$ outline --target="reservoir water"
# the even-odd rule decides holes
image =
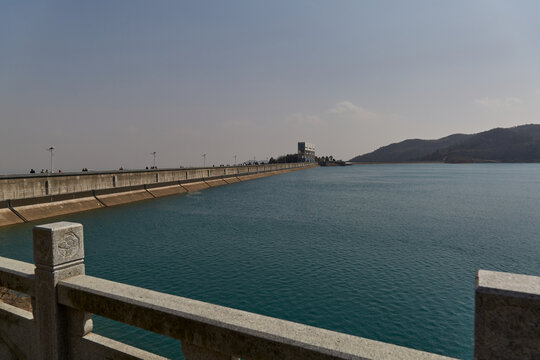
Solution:
[[[210,189],[204,191],[67,216],[60,219],[83,223],[85,232],[86,272],[90,275],[355,335],[464,359],[472,359],[475,272],[482,269],[540,275],[540,164],[478,164],[470,165],[412,164],[408,165],[373,165],[311,169]],[[94,331],[170,357],[179,358],[179,342],[97,317]],[[32,262],[31,229],[37,222],[0,229],[0,255]]]

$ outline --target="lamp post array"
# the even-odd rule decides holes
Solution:
[[[55,147],[53,146],[48,147],[50,148],[45,149],[50,152],[50,171],[52,174],[53,170],[53,159]],[[153,167],[155,170],[156,166],[156,158],[157,152],[154,151],[149,154],[153,156]],[[206,158],[207,154],[205,152],[203,155],[202,153],[203,161],[203,167],[206,167]],[[234,165],[237,165],[237,155],[234,155]],[[256,162],[256,157],[254,157],[252,161]],[[267,160],[268,162],[268,158],[267,156]]]

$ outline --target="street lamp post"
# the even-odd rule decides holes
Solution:
[[[50,152],[50,171],[52,174],[53,170],[53,150],[55,149],[54,146],[51,146],[46,150]]]
[[[202,155],[203,159],[203,167],[205,167],[206,158],[206,154],[204,154]]]
[[[234,165],[238,164],[237,163],[237,155],[234,155]]]
[[[150,154],[153,155],[153,167],[155,170],[156,155],[157,154],[155,151]]]

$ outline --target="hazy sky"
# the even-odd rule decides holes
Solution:
[[[298,140],[315,143],[318,152],[346,159],[407,138],[437,138],[457,132],[471,133],[493,128],[540,122],[540,1],[329,1],[230,0],[202,1],[0,1],[0,172],[48,168],[50,144],[56,146],[55,165],[65,170],[87,167],[96,169],[139,168],[152,164],[151,152],[156,151],[159,168],[202,165],[202,154],[207,153],[207,164],[233,163],[235,154],[240,161],[295,152]]]

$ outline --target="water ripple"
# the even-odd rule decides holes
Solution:
[[[540,165],[431,165],[380,165],[313,169],[177,196],[69,216],[67,220],[81,222],[85,227],[87,273],[113,280],[378,340],[461,358],[472,358],[475,272],[480,268],[540,275],[540,250],[535,240],[540,230],[540,194],[539,190]],[[152,335],[102,319],[96,319],[96,329],[104,334],[171,357],[178,352],[178,342]],[[31,223],[0,230],[0,248],[3,255],[31,261]]]

